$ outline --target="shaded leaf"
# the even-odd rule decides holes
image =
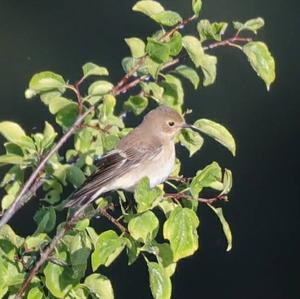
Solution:
[[[170,55],[173,56],[178,56],[182,49],[182,35],[178,32],[176,30],[168,42],[166,43],[169,47]]]
[[[74,165],[73,165],[69,167],[67,171],[67,178],[70,183],[75,187],[77,188],[83,184],[86,178],[82,170],[76,166]]]
[[[56,118],[56,122],[61,126],[65,128],[71,127],[74,123],[78,115],[78,106],[74,103],[71,104],[66,106],[57,113]]]
[[[197,89],[200,81],[199,75],[197,73],[194,69],[188,66],[184,65],[180,65],[173,71],[179,74],[190,81],[193,85],[195,89]]]
[[[176,207],[171,213],[168,219],[164,224],[163,231],[164,238],[169,239],[170,243],[173,254],[174,262],[178,261],[178,260],[191,255],[198,249],[198,239],[197,228],[199,225],[199,220],[196,214],[193,210],[186,208]]]
[[[270,86],[275,79],[276,75],[275,74],[275,62],[268,48],[265,43],[261,42],[250,42],[243,46],[243,51],[246,55],[252,67],[256,72],[258,76],[262,78],[265,83],[268,91],[270,88]]]
[[[187,148],[190,154],[190,157],[199,150],[202,146],[204,142],[204,141],[200,134],[190,129],[183,129],[180,135],[179,136],[179,140],[180,144]]]
[[[39,210],[36,213],[33,217],[38,226],[36,232],[34,233],[48,232],[52,231],[55,227],[56,221],[56,213],[54,208],[52,207],[44,207]]]
[[[224,146],[231,152],[233,156],[235,156],[236,150],[236,146],[235,141],[233,137],[229,131],[223,126],[217,123],[207,119],[198,119],[194,124],[194,126],[202,132],[208,135]]]
[[[166,62],[169,58],[170,54],[170,50],[169,46],[165,43],[162,43],[152,38],[148,38],[147,46],[146,47],[146,51],[151,58],[156,62],[161,63]]]

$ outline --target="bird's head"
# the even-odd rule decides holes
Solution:
[[[151,130],[157,133],[158,132],[165,138],[173,139],[181,130],[183,128],[190,127],[185,122],[184,118],[175,110],[169,107],[161,105],[147,114],[144,119],[143,124]]]

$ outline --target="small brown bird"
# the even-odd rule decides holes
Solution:
[[[149,112],[144,118],[141,124],[119,142],[116,148],[101,158],[99,162],[99,167],[70,198],[71,199],[66,205],[66,207],[76,207],[85,205],[95,200],[102,194],[109,191],[121,189],[127,191],[133,192],[139,181],[144,177],[149,178],[151,188],[165,181],[171,172],[175,162],[175,136],[179,133],[182,128],[192,127],[186,124],[182,116],[170,107],[164,106],[160,106]]]

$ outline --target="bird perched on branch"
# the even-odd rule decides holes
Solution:
[[[79,207],[86,205],[95,200],[102,194],[109,191],[121,189],[127,191],[133,192],[139,181],[144,177],[149,178],[151,188],[165,181],[171,172],[175,162],[175,136],[180,132],[182,128],[193,127],[185,123],[182,116],[172,108],[165,106],[159,106],[147,114],[139,126],[138,126],[125,137],[120,140],[116,148],[101,158],[99,162],[99,166],[95,173],[88,177],[84,184],[70,197],[70,201],[64,206],[69,207]]]

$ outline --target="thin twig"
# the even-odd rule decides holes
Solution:
[[[106,218],[116,226],[123,232],[129,233],[128,232],[128,231],[126,227],[124,226],[116,219],[110,214],[109,214],[105,208],[98,208],[97,210],[100,214]]]
[[[28,196],[26,196],[33,184],[37,183],[38,178],[43,171],[48,161],[62,146],[68,139],[77,129],[77,128],[83,121],[88,114],[93,111],[94,107],[90,107],[90,108],[86,110],[83,114],[78,117],[72,126],[62,137],[58,142],[48,153],[41,161],[35,170],[31,175],[25,184],[15,200],[8,210],[5,212],[0,221],[0,228],[8,222],[11,218],[28,200]],[[36,191],[41,185],[39,182],[34,189],[30,191],[33,195]]]

